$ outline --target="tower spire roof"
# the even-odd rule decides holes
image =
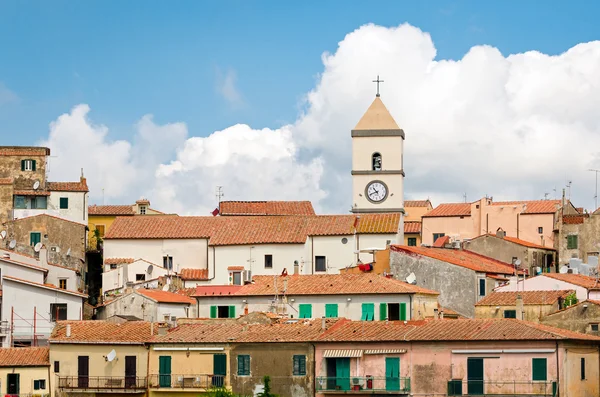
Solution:
[[[379,96],[377,96],[355,127],[354,130],[400,130],[400,128],[389,112]]]

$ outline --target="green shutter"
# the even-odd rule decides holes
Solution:
[[[211,306],[210,309],[210,318],[217,318],[217,306]]]
[[[226,358],[227,358],[226,354],[214,354],[213,359],[213,372],[215,375],[219,375],[223,376],[226,375],[226,367],[227,369]]]
[[[299,307],[299,318],[312,318],[312,305],[310,304],[300,304]]]
[[[336,304],[326,304],[325,307],[325,317],[330,318],[337,318],[338,316],[338,305]]]
[[[36,171],[36,160],[32,160],[32,171]]]
[[[159,387],[171,387],[171,356],[159,356]]]
[[[41,233],[37,232],[31,232],[30,235],[30,245],[33,246],[34,246],[41,241]]]
[[[24,171],[25,169],[25,160],[21,160],[21,171]]]
[[[293,375],[296,376],[305,376],[306,374],[306,356],[304,355],[294,355],[293,358]]]
[[[380,310],[379,308],[380,314],[379,312],[380,316],[379,317],[380,321],[385,321],[387,318],[387,303],[380,303]]]
[[[250,374],[250,356],[248,355],[239,355],[237,356],[238,366],[238,376],[249,376]]]
[[[59,208],[62,209],[68,209],[68,197],[61,197],[60,199]]]
[[[39,390],[40,388],[40,381],[38,380],[34,380],[34,390]]]
[[[361,320],[364,321],[373,321],[374,319],[374,303],[363,303],[362,306],[362,313]]]
[[[567,236],[567,249],[577,249],[578,247],[578,235],[571,235]]]
[[[404,321],[407,320],[407,308],[406,303],[400,303],[400,320]]]
[[[229,306],[228,313],[229,318],[236,318],[235,307],[236,306]]]
[[[546,358],[532,358],[532,381],[547,381],[547,362]]]

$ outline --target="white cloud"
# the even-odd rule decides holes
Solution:
[[[350,206],[351,184],[350,131],[374,98],[375,88],[371,81],[378,73],[385,81],[381,88],[382,99],[405,132],[406,198],[431,197],[434,201],[461,200],[464,191],[472,201],[486,194],[505,199],[538,199],[546,193],[559,195],[568,178],[573,181],[572,193],[575,204],[592,208],[594,177],[587,169],[600,167],[600,114],[596,111],[600,104],[600,41],[581,44],[555,57],[533,51],[506,57],[491,46],[475,46],[459,61],[435,60],[436,50],[431,36],[407,24],[394,28],[366,25],[347,35],[340,43],[335,53],[322,55],[324,69],[315,88],[306,95],[302,113],[294,124],[275,130],[259,130],[240,124],[213,133],[207,137],[189,136],[186,126],[181,123],[158,125],[147,115],[136,126],[136,136],[132,143],[109,140],[106,127],[93,125],[86,117],[89,108],[80,105],[53,123],[48,144],[59,157],[53,160],[52,179],[56,180],[77,174],[79,165],[84,164],[96,199],[101,196],[100,186],[104,186],[111,201],[128,202],[142,195],[147,195],[158,208],[169,211],[205,214],[215,207],[214,189],[216,185],[224,186],[226,199],[311,199],[324,212],[346,212]],[[229,84],[225,75],[221,87],[230,86],[228,96],[238,99],[234,73]]]
[[[19,97],[13,92],[9,89],[1,82],[0,83],[0,106],[18,101]]]
[[[236,85],[237,75],[234,69],[229,69],[224,72],[217,68],[216,71],[216,88],[217,92],[232,106],[239,106],[243,104],[243,99],[241,94],[239,90]]]

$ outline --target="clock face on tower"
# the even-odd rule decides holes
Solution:
[[[366,186],[365,193],[366,197],[370,202],[375,203],[379,203],[384,202],[388,195],[388,190],[386,184],[381,181],[372,181]]]

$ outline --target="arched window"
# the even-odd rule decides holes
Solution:
[[[382,169],[382,157],[380,153],[376,152],[372,155],[372,170],[377,171],[383,170]]]

